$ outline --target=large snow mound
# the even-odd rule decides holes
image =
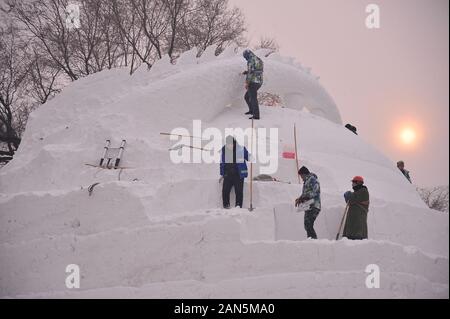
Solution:
[[[192,130],[194,119],[202,120],[202,127],[215,127],[222,131],[229,127],[246,128],[251,124],[243,115],[245,111],[242,73],[246,66],[239,50],[229,49],[216,58],[211,47],[198,60],[192,52],[185,52],[173,66],[167,57],[161,60],[149,71],[142,67],[131,78],[126,70],[118,69],[101,72],[77,81],[64,89],[62,93],[32,113],[19,150],[13,161],[0,170],[0,297],[147,297],[158,298],[197,297],[292,298],[315,297],[429,297],[448,298],[448,215],[432,211],[423,203],[413,186],[407,182],[392,162],[377,150],[342,126],[339,112],[334,102],[311,72],[291,59],[275,55],[264,58],[266,74],[262,91],[281,95],[284,107],[261,107],[262,120],[257,122],[257,128],[278,128],[279,153],[293,145],[293,124],[297,126],[300,161],[318,175],[321,183],[323,208],[316,222],[319,241],[304,241],[303,214],[295,211],[291,204],[301,191],[297,178],[295,161],[278,157],[278,169],[272,176],[289,183],[254,182],[254,212],[250,213],[245,209],[222,210],[218,164],[175,164],[171,162],[168,149],[175,143],[159,135],[180,126]],[[369,220],[369,240],[357,243],[334,240],[344,209],[342,193],[349,189],[349,180],[355,175],[364,175],[371,197]],[[84,165],[98,163],[107,138],[117,147],[124,138],[127,142],[121,164],[129,170],[103,170]],[[65,287],[65,269],[68,264],[78,264],[81,270],[81,288],[75,292]],[[376,263],[382,271],[381,289],[367,289],[365,285],[365,266]],[[248,204],[248,180],[245,185],[245,208]],[[100,182],[89,196],[88,186]],[[255,163],[254,170],[258,173],[260,165]]]

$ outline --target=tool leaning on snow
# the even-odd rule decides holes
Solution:
[[[349,204],[347,204],[339,227],[338,232],[336,236],[336,240],[339,240],[339,238],[341,235],[341,231],[343,231],[343,229],[342,229],[348,212],[349,206]]]
[[[253,159],[250,163],[250,206],[248,210],[251,212],[255,209],[253,206]],[[251,121],[252,127],[251,134],[251,138],[250,143],[251,141],[250,151],[250,155],[253,151],[253,138],[254,124],[254,120],[252,117]]]
[[[106,143],[104,147],[104,151],[102,156],[98,165],[90,164],[84,164],[87,166],[104,169],[132,169],[129,167],[119,167],[120,162],[126,145],[126,140],[122,140],[120,147],[116,148],[110,148],[111,141],[106,139]]]
[[[193,149],[197,149],[202,151],[206,151],[209,152],[213,150],[203,148],[201,147],[196,147],[191,145],[181,144],[180,144],[173,147],[169,148],[169,151],[173,151],[183,149],[181,148],[185,147]]]
[[[204,147],[198,147],[190,145],[184,144],[179,144],[169,148],[169,151],[174,151],[179,150],[185,147],[187,148],[196,149],[203,151],[205,151],[209,152],[213,150],[202,148]],[[161,132],[160,135],[166,136],[170,136],[185,137],[193,139],[199,139],[205,141],[210,141],[210,139],[203,139],[205,138],[190,135],[186,135],[176,134]]]

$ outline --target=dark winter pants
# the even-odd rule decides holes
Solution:
[[[239,176],[233,176],[229,177],[224,177],[223,184],[222,194],[223,202],[223,206],[225,207],[229,207],[230,205],[230,197],[231,189],[234,187],[236,198],[236,206],[238,206],[242,208],[243,204],[243,195],[244,179]]]
[[[319,214],[320,210],[316,208],[313,208],[305,212],[304,217],[304,226],[307,233],[307,237],[310,238],[317,239],[317,235],[314,229],[314,223],[316,219]]]
[[[261,84],[257,83],[250,83],[247,91],[244,98],[249,108],[249,112],[256,118],[259,118],[260,116],[258,99],[257,98],[257,93],[261,86]]]

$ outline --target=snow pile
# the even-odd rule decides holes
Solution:
[[[448,297],[448,215],[431,211],[390,160],[341,125],[339,112],[333,101],[310,71],[291,59],[275,55],[264,58],[266,71],[263,91],[279,95],[285,107],[261,107],[262,120],[257,122],[258,128],[278,128],[279,154],[284,146],[293,144],[293,124],[297,126],[301,162],[318,175],[321,183],[323,209],[316,222],[319,241],[304,241],[303,215],[294,211],[292,203],[301,191],[296,175],[295,161],[279,158],[278,169],[273,176],[288,183],[254,182],[254,212],[250,213],[245,209],[222,210],[218,164],[173,164],[167,151],[174,143],[158,134],[180,126],[192,130],[193,119],[201,119],[203,127],[215,127],[222,131],[231,127],[247,128],[250,123],[243,114],[246,110],[242,74],[246,64],[238,50],[228,49],[218,57],[213,56],[214,48],[208,48],[199,59],[191,52],[185,52],[173,66],[165,57],[149,71],[142,67],[130,78],[126,70],[105,71],[77,81],[31,115],[20,149],[13,161],[0,170],[0,297],[184,297],[215,298],[242,297],[249,298],[356,297],[367,298],[390,297]],[[364,175],[370,192],[369,240],[358,243],[334,240],[344,208],[342,193],[350,188],[350,179],[355,175]],[[103,170],[84,165],[98,163],[106,138],[116,147],[125,138],[127,143],[122,163],[126,170]],[[78,264],[81,271],[81,289],[73,291],[65,287],[67,264]],[[381,269],[381,288],[367,290],[365,267],[376,263]],[[248,182],[246,182],[244,206],[248,207]],[[88,186],[98,183],[89,196]]]

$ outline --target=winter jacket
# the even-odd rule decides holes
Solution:
[[[410,173],[409,171],[404,169],[400,169],[400,170],[402,173],[407,179],[411,184],[412,182],[410,177]]]
[[[263,73],[264,65],[262,60],[253,53],[251,52],[247,61],[248,70],[246,79],[247,83],[257,83],[262,85],[263,83]]]
[[[344,228],[343,237],[346,237],[350,239],[367,239],[368,237],[367,215],[369,210],[369,193],[367,187],[363,185],[359,185],[354,187],[354,192],[347,192],[345,196],[348,204],[349,205],[345,224]]]
[[[248,171],[246,161],[250,160],[249,159],[249,154],[246,148],[240,145],[235,142],[234,145],[234,149],[232,154],[233,158],[226,158],[226,149],[225,151],[226,146],[223,147],[221,151],[220,176],[226,177],[235,170],[239,174],[240,178],[246,178],[248,175]]]
[[[311,208],[315,208],[319,210],[321,209],[320,186],[317,175],[313,173],[309,173],[304,181],[303,185],[302,194],[300,198],[303,201],[307,201],[311,199],[315,200],[311,203]]]

